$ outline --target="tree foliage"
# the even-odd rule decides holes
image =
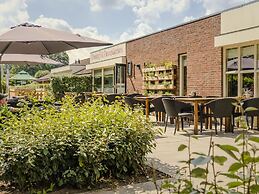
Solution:
[[[50,73],[50,71],[48,70],[39,70],[35,73],[35,77],[38,78],[42,77]]]
[[[9,71],[13,74],[15,74],[23,70],[29,73],[30,75],[35,76],[36,72],[37,72],[40,70],[46,70],[50,71],[52,69],[60,66],[61,65],[45,64],[36,64],[34,65],[22,64],[20,65],[11,65],[11,70]],[[62,53],[55,54],[47,56],[49,58],[59,62],[60,62],[62,66],[62,64],[67,65],[69,64],[69,57],[67,53],[66,52],[62,52]]]

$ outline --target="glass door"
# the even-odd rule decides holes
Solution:
[[[115,67],[115,93],[125,93],[126,91],[126,64],[116,64]]]

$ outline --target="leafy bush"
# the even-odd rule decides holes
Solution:
[[[23,113],[20,118],[16,117],[10,119],[7,123],[4,130],[1,135],[0,154],[1,159],[0,166],[0,180],[10,183],[20,189],[26,189],[33,188],[44,185],[46,186],[51,183],[56,185],[89,186],[97,184],[103,179],[111,177],[116,178],[122,178],[126,175],[130,175],[139,172],[142,168],[146,158],[145,157],[155,145],[153,140],[155,135],[150,124],[145,118],[140,110],[133,111],[129,108],[122,105],[120,101],[110,105],[104,105],[101,99],[85,103],[82,106],[74,105],[71,99],[66,99],[63,104],[60,110],[50,107],[46,107],[46,109],[41,111],[37,109],[28,110]]]
[[[92,90],[92,78],[90,77],[85,76],[83,77],[68,77],[58,78],[60,77],[54,78],[52,79],[51,84],[52,90],[54,95],[57,99],[61,99],[64,95],[65,92],[73,92],[78,93],[87,92],[91,92]]]

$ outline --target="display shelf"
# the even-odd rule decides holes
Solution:
[[[144,68],[144,80],[143,78],[144,83],[144,87],[143,89],[148,93],[168,93],[175,94],[176,89],[177,71],[177,67],[174,65],[173,64],[170,68],[165,66]]]

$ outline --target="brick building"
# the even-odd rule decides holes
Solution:
[[[214,47],[214,37],[220,34],[220,13],[219,15],[215,15],[192,22],[165,30],[143,37],[127,42],[127,61],[136,64],[140,64],[141,69],[144,69],[144,63],[152,63],[159,64],[165,61],[172,61],[177,67],[177,87],[175,93],[179,95],[180,83],[180,67],[181,57],[187,57],[187,80],[187,89],[186,94],[195,91],[199,95],[205,96],[208,95],[222,95],[222,49]],[[128,77],[127,82],[127,88],[128,92],[139,91],[143,92],[143,75],[140,70],[135,70],[135,76]]]
[[[259,19],[258,15],[259,5],[259,1],[254,1],[249,3],[202,18],[167,29],[112,46],[92,53],[91,63],[87,69],[93,72],[94,79],[100,86],[100,91],[105,92],[107,91],[116,93],[121,92],[140,92],[144,93],[148,90],[157,93],[166,91],[178,95],[186,95],[196,91],[196,95],[207,96],[240,96],[247,92],[252,96],[259,96]],[[161,70],[161,64],[165,64],[169,62],[173,64],[172,71],[167,69],[165,65]],[[118,90],[119,85],[123,90]],[[172,73],[171,78],[167,75]],[[164,88],[159,87],[164,84]],[[109,70],[109,74],[105,72]]]

